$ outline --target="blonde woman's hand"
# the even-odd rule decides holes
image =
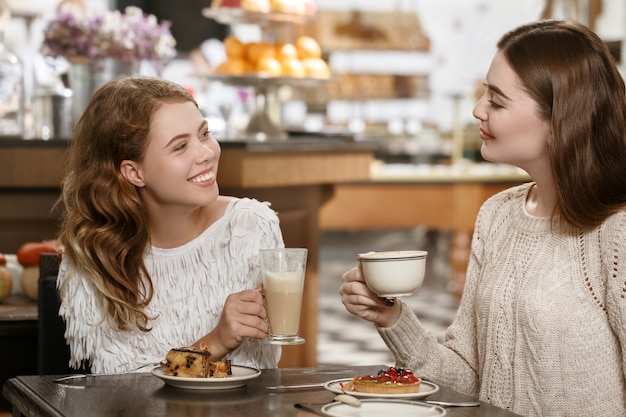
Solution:
[[[269,327],[265,320],[267,316],[263,301],[263,297],[259,288],[253,290],[251,289],[232,294],[227,297],[224,307],[217,326],[208,334],[202,339],[207,345],[212,357],[220,358],[229,352],[239,347],[243,342],[246,337],[261,339],[265,338],[269,330]]]
[[[394,324],[397,320],[401,311],[401,307],[400,303],[396,302],[392,304],[380,298],[366,286],[360,265],[351,269],[342,275],[342,281],[339,290],[343,304],[348,311],[356,316],[372,322],[381,327],[388,327]]]

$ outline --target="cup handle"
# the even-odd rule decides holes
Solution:
[[[395,298],[382,297],[378,297],[378,299],[384,303],[385,305],[390,307],[391,306],[395,305]]]

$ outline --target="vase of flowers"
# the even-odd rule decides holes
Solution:
[[[73,95],[72,100],[72,118],[74,123],[78,121],[92,94],[101,86],[112,79],[137,73],[142,61],[150,62],[159,74],[165,63],[176,55],[175,42],[170,30],[171,22],[165,21],[159,22],[154,15],[145,14],[139,7],[130,6],[122,13],[116,10],[101,13],[83,12],[71,7],[61,7],[47,24],[44,30],[44,38],[41,50],[42,55],[57,58],[64,58],[69,63],[68,78]]]

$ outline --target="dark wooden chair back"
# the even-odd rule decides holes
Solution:
[[[60,299],[56,284],[60,261],[60,255],[51,253],[46,253],[40,255],[40,271],[38,293],[38,373],[42,375],[56,375],[79,372],[69,367],[70,352],[64,336],[65,328],[65,322],[59,315]]]

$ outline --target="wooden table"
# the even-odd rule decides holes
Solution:
[[[98,377],[61,384],[52,382],[53,376],[22,376],[11,379],[3,386],[3,393],[13,405],[13,416],[42,417],[127,417],[159,416],[178,417],[198,416],[241,417],[303,417],[316,415],[297,409],[294,405],[303,403],[320,414],[321,405],[334,401],[334,394],[320,387],[309,389],[270,391],[265,387],[280,385],[324,382],[335,379],[352,377],[356,374],[373,374],[385,366],[362,367],[318,368],[286,368],[262,371],[259,377],[249,381],[245,387],[221,391],[193,391],[165,386],[161,380],[148,373]],[[482,402],[479,407],[449,408],[447,415],[451,417],[513,417],[517,415]],[[445,387],[440,387],[440,391],[427,398],[455,401],[466,401],[472,399]]]
[[[337,184],[333,195],[319,211],[320,230],[355,230],[408,229],[423,226],[436,230],[449,230],[453,232],[452,248],[449,255],[453,271],[452,283],[454,293],[460,297],[464,284],[472,233],[478,212],[485,200],[496,193],[529,180],[528,175],[514,167],[489,164],[470,164],[454,166],[439,165],[433,166],[413,166],[373,165],[371,180]]]

